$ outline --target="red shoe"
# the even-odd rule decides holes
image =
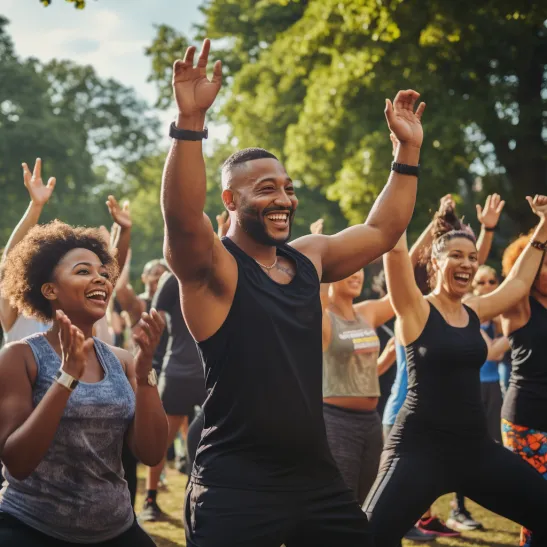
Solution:
[[[419,519],[417,526],[421,531],[432,534],[438,537],[460,537],[461,533],[457,531],[451,529],[446,526],[438,517],[433,516],[426,519]]]

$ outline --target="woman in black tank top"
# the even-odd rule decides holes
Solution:
[[[502,317],[503,332],[508,336],[511,347],[511,359],[512,371],[509,385],[502,409],[502,433],[504,445],[517,454],[537,470],[542,477],[547,481],[547,253],[543,252],[543,259],[530,292],[515,306],[504,313]],[[523,235],[510,245],[506,250],[503,257],[503,267],[504,273],[510,270],[528,243],[528,236]],[[521,535],[521,545],[528,547],[532,544],[532,533],[524,528]]]
[[[534,532],[533,547],[547,545],[547,522],[544,517],[547,504],[547,484],[528,464],[493,441],[488,435],[485,414],[481,399],[479,371],[487,356],[487,346],[480,332],[481,323],[498,315],[521,300],[529,290],[542,259],[542,253],[538,250],[547,239],[547,197],[537,195],[533,202],[528,198],[533,211],[541,218],[532,239],[503,284],[489,295],[471,298],[463,303],[478,267],[477,251],[474,236],[464,231],[449,232],[433,242],[431,267],[437,282],[432,294],[424,297],[416,285],[406,245],[406,237],[384,258],[389,294],[398,319],[398,337],[406,346],[409,381],[407,398],[385,447],[379,476],[364,505],[378,547],[399,546],[399,540],[434,500],[445,493],[459,491],[490,510],[522,524]]]

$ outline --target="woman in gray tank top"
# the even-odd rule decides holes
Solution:
[[[3,464],[5,484],[0,502],[0,545],[19,545],[27,547],[59,547],[80,544],[114,547],[149,547],[155,544],[136,522],[123,470],[121,456],[124,437],[138,458],[149,466],[160,462],[166,448],[167,424],[152,371],[152,356],[165,324],[155,310],[142,315],[142,331],[135,340],[140,349],[135,358],[127,351],[110,346],[91,336],[93,325],[105,315],[117,272],[117,264],[97,230],[72,227],[57,221],[47,225],[35,227],[9,255],[2,270],[4,295],[27,316],[53,323],[51,330],[8,345],[0,353],[0,458]]]

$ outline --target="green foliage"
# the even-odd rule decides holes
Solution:
[[[78,9],[84,9],[86,4],[86,0],[65,0],[65,1],[73,3],[75,8]],[[53,0],[40,0],[41,4],[42,4],[47,7],[47,6],[51,5],[52,1]]]
[[[2,195],[2,213],[0,217],[0,241],[5,242],[27,207],[28,193],[23,184],[21,162],[33,165],[36,156],[42,157],[44,179],[54,175],[57,179],[57,186],[41,220],[47,221],[57,217],[72,224],[87,225],[109,224],[110,220],[105,204],[108,193],[119,193],[123,187],[116,171],[117,165],[135,161],[144,154],[151,154],[155,149],[157,138],[157,121],[150,115],[146,105],[137,99],[133,91],[112,80],[101,80],[91,67],[80,66],[66,61],[54,61],[44,65],[33,59],[24,60],[17,57],[5,28],[8,22],[5,18],[0,18],[0,191]]]
[[[421,227],[441,196],[449,192],[460,193],[463,210],[470,213],[487,192],[500,191],[508,201],[506,209],[517,229],[525,229],[532,220],[523,196],[545,191],[547,166],[544,111],[547,94],[545,71],[547,60],[546,27],[547,11],[543,3],[532,1],[518,6],[509,0],[465,1],[436,0],[419,2],[362,0],[207,0],[202,9],[206,19],[198,34],[214,39],[212,58],[223,59],[229,92],[224,95],[218,119],[229,122],[238,146],[263,145],[281,156],[293,178],[301,180],[306,188],[317,189],[339,203],[350,222],[361,222],[387,179],[392,150],[383,113],[385,97],[393,97],[398,89],[413,88],[419,90],[428,106],[424,115],[425,137],[416,224]],[[476,184],[477,173],[482,175],[482,184]]]

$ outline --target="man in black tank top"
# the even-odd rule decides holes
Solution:
[[[179,114],[170,134],[175,138],[166,163],[162,191],[162,208],[166,226],[165,255],[180,283],[183,312],[189,329],[198,343],[205,367],[207,398],[204,405],[204,427],[187,492],[185,523],[188,546],[297,547],[301,545],[363,547],[371,544],[366,519],[352,493],[345,486],[328,448],[322,411],[322,368],[320,282],[333,282],[347,277],[394,246],[410,220],[416,196],[416,168],[423,136],[420,120],[425,104],[413,109],[419,94],[410,90],[399,93],[393,103],[386,101],[387,123],[401,143],[390,179],[366,223],[344,231],[335,236],[309,235],[287,245],[297,203],[293,183],[276,157],[262,149],[247,149],[235,154],[222,166],[223,201],[232,221],[226,238],[219,240],[203,211],[206,192],[205,169],[201,143],[206,113],[220,89],[221,67],[217,61],[211,81],[205,76],[210,44],[206,39],[196,67],[194,63],[195,47],[188,48],[185,59],[174,64],[174,88]]]

